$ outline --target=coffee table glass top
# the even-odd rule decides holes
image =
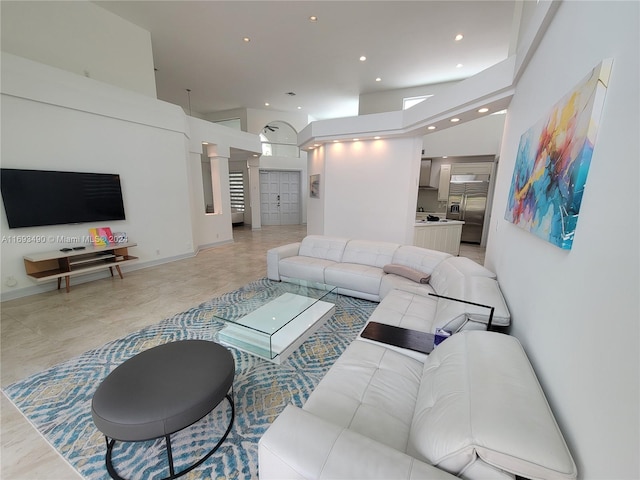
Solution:
[[[287,355],[332,315],[335,307],[336,287],[314,282],[301,281],[297,283],[281,282],[272,282],[266,287],[260,290],[247,291],[245,295],[232,304],[215,306],[213,313],[215,318],[222,320],[227,324],[218,334],[217,339],[222,343],[236,347],[258,356],[274,361],[280,361]]]

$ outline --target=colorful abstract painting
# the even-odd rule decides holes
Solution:
[[[520,139],[505,216],[506,220],[538,236],[563,249],[571,249],[573,241],[601,114],[613,60],[607,59],[602,62],[569,93],[554,106],[548,116],[526,131]]]
[[[99,247],[107,246],[113,243],[113,235],[109,227],[103,227],[101,228],[90,228],[89,232],[94,246]]]

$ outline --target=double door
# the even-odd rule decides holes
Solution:
[[[299,224],[301,218],[300,195],[300,171],[286,171],[260,170],[260,189],[261,225],[288,225]]]

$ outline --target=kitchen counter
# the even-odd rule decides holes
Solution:
[[[416,220],[414,227],[435,226],[459,225],[462,225],[466,222],[455,220],[447,220],[443,219],[438,221]]]
[[[414,245],[426,248],[442,251],[457,256],[459,255],[460,243],[462,231],[462,225],[466,222],[455,220],[444,220],[432,221],[420,220],[415,222],[414,227]]]

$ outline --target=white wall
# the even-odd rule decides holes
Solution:
[[[194,250],[233,241],[228,177],[229,171],[229,162],[232,148],[249,152],[259,153],[261,148],[259,138],[253,135],[193,117],[187,117],[189,142],[189,160],[190,196],[193,226],[194,230]],[[204,206],[204,195],[201,163],[203,154],[209,158],[212,171],[212,182],[215,214],[206,214]],[[207,145],[203,146],[204,141]]]
[[[640,479],[639,404],[639,291],[639,145],[639,2],[562,2],[537,50],[519,80],[508,113],[501,155],[486,261],[487,266],[496,271],[513,316],[512,334],[521,340],[533,364],[578,466],[580,479]],[[546,115],[551,107],[568,92],[603,59],[614,58],[613,67],[572,250],[564,251],[505,221],[504,214],[520,135]]]
[[[150,33],[143,29],[87,1],[54,2],[38,1],[1,1],[0,5],[1,11],[1,37],[2,51],[26,58],[156,98],[156,86]]]
[[[359,95],[359,115],[403,110],[403,98],[408,98],[429,95],[437,95],[447,89],[452,85],[460,82],[455,81],[414,87],[363,94]]]
[[[1,263],[2,271],[1,292],[3,300],[55,288],[55,282],[37,285],[25,274],[22,256],[36,252],[58,250],[67,244],[55,238],[45,243],[17,243],[10,240],[13,236],[83,237],[91,227],[109,226],[114,231],[125,231],[138,246],[131,253],[141,259],[133,268],[165,262],[192,255],[200,247],[232,240],[226,163],[231,147],[258,152],[261,144],[256,136],[185,116],[180,107],[100,82],[15,56],[2,53],[1,109],[2,121],[1,155],[3,167],[116,173],[121,176],[126,220],[102,225],[87,224],[9,229],[3,207],[0,211],[0,227],[3,237]],[[204,214],[200,156],[204,140],[214,145],[221,159],[220,172],[222,182],[219,187],[222,209],[221,214],[213,217]],[[6,280],[9,275],[17,280],[17,285],[8,287]],[[93,277],[83,275],[74,282],[84,281]]]
[[[412,244],[420,163],[421,137],[410,138],[331,143],[316,150],[309,173],[321,173],[321,205],[308,209],[308,229],[310,233],[323,224],[323,234],[364,239],[381,240]],[[314,217],[323,212],[323,220]],[[310,204],[317,200],[310,198]],[[322,159],[315,159],[318,154]]]
[[[423,138],[423,156],[427,157],[496,155],[499,153],[504,127],[505,115],[488,115],[455,127],[427,134]]]
[[[9,55],[2,54],[2,94],[1,98],[2,130],[1,154],[3,167],[114,173],[121,174],[126,220],[103,225],[90,224],[9,229],[3,208],[0,223],[3,235],[83,236],[91,227],[110,226],[113,231],[126,231],[131,240],[140,243],[133,253],[144,262],[184,256],[193,253],[193,241],[189,215],[188,184],[185,159],[187,151],[184,116],[181,108],[57,69]],[[34,283],[25,276],[22,255],[42,251],[57,250],[66,244],[52,241],[45,244],[17,243],[2,243],[2,293],[13,294],[22,288],[33,287]],[[4,280],[10,274],[18,280],[18,286],[7,287]]]
[[[325,162],[324,147],[310,151],[308,155],[308,176],[320,174],[320,181],[319,198],[309,198],[307,204],[307,234],[313,234],[320,235],[324,234],[325,202],[326,197],[325,188],[326,183],[325,172]]]

